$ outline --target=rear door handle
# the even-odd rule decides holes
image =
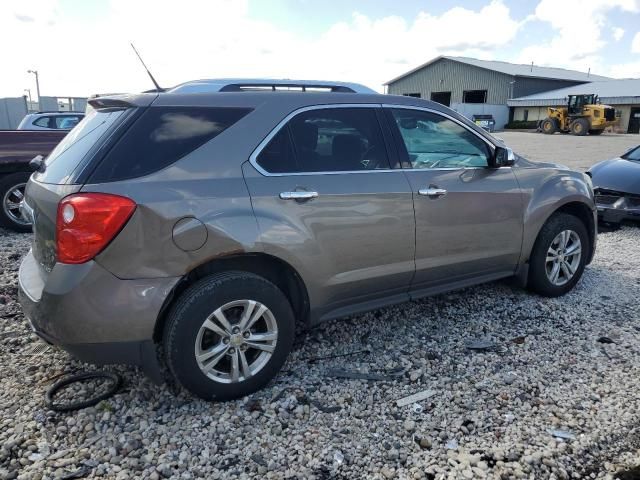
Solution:
[[[283,200],[310,200],[318,197],[319,196],[318,192],[312,191],[292,191],[288,192],[283,192],[279,194],[279,198]]]
[[[430,188],[421,189],[418,191],[419,195],[427,196],[431,198],[438,198],[447,194],[447,190],[440,188],[432,187],[428,187]]]

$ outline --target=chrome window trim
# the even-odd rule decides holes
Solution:
[[[268,144],[291,119],[300,114],[309,111],[338,108],[398,108],[402,109],[424,111],[442,116],[454,122],[475,135],[483,141],[493,152],[496,146],[483,136],[471,129],[466,125],[453,117],[443,112],[430,108],[405,105],[368,103],[364,104],[325,104],[308,106],[297,109],[290,113],[273,128],[269,133],[258,145],[249,157],[249,161],[254,168],[262,175],[268,177],[325,175],[348,174],[404,172],[445,171],[484,169],[489,167],[445,167],[416,169],[412,168],[394,168],[371,170],[320,171],[318,172],[297,172],[271,173],[263,169],[257,162],[257,158],[263,150]],[[510,167],[498,167],[501,168],[512,168]]]

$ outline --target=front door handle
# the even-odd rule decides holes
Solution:
[[[427,196],[431,198],[438,198],[443,196],[447,194],[447,190],[440,188],[430,186],[429,188],[421,189],[418,191],[419,195]]]
[[[304,200],[310,200],[318,197],[318,192],[312,191],[292,191],[288,192],[283,192],[279,194],[279,198],[283,200],[295,200],[299,201]]]

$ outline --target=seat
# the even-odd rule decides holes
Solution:
[[[342,170],[346,171],[353,170],[362,170],[366,167],[361,163],[364,146],[360,137],[356,135],[343,134],[334,136],[332,142],[332,170],[337,171]]]
[[[298,159],[299,167],[302,171],[315,171],[322,170],[322,166],[319,161],[319,157],[316,151],[318,140],[318,126],[307,122],[298,123],[291,123],[291,131],[295,142],[295,146]]]

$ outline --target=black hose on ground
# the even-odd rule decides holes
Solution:
[[[117,373],[107,372],[93,371],[95,372],[84,372],[68,376],[58,381],[47,390],[46,395],[46,401],[48,408],[54,411],[61,412],[66,412],[73,411],[93,406],[115,394],[120,387],[122,382],[121,378]],[[111,386],[104,392],[93,397],[72,403],[62,404],[58,404],[54,403],[54,396],[63,388],[74,383],[92,379],[105,379],[111,381]]]

